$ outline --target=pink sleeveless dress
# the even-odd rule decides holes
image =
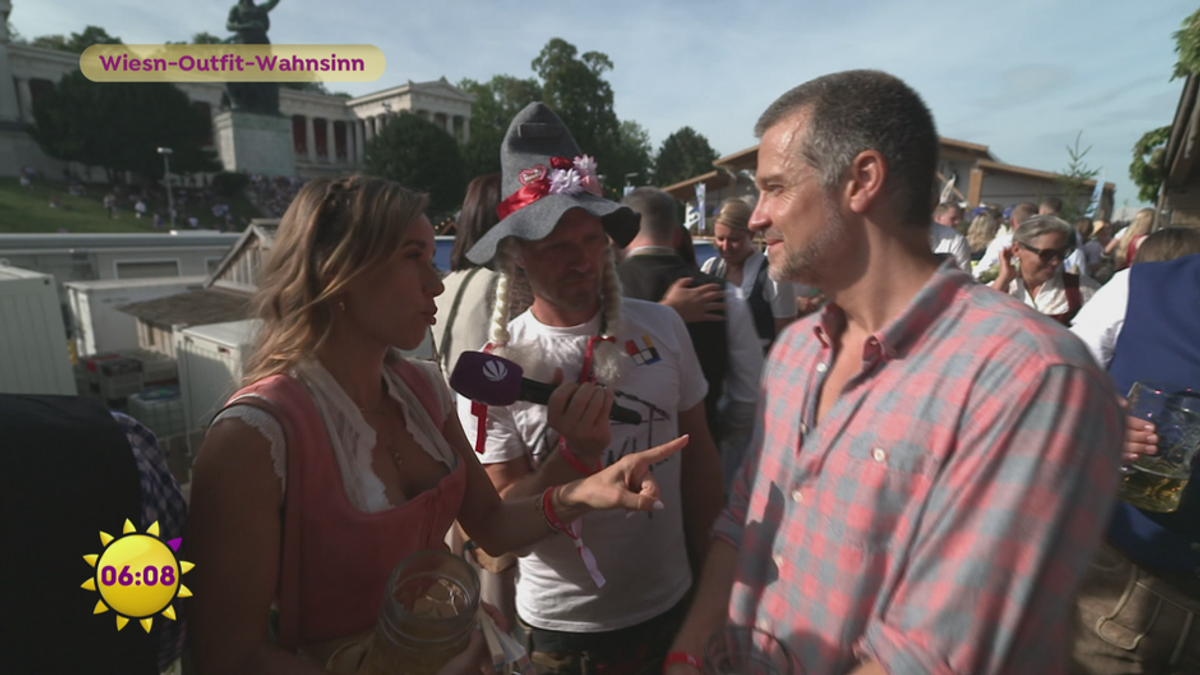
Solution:
[[[320,412],[302,384],[287,375],[275,375],[241,389],[225,404],[254,405],[271,413],[283,426],[287,445],[287,488],[284,501],[281,564],[277,600],[279,611],[279,646],[293,652],[302,645],[325,642],[370,630],[375,626],[388,578],[397,563],[419,550],[444,549],[444,537],[458,515],[465,489],[465,462],[461,461],[435,487],[394,508],[378,513],[362,513],[348,501]],[[416,367],[404,360],[391,365],[418,399],[440,433],[444,416],[432,385]]]

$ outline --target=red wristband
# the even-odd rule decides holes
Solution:
[[[671,665],[678,664],[686,664],[702,672],[704,669],[700,660],[696,657],[690,654],[682,652],[670,652],[667,656],[664,662],[664,674]]]
[[[570,465],[577,471],[586,475],[591,475],[597,473],[601,468],[598,461],[596,468],[590,468],[571,452],[565,440],[561,438],[558,445],[559,450]]]

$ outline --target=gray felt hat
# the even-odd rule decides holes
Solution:
[[[561,193],[546,194],[509,213],[473,246],[466,256],[475,264],[486,265],[493,260],[499,242],[509,236],[528,241],[540,241],[552,232],[565,212],[577,207],[601,219],[604,229],[618,246],[625,247],[636,235],[639,228],[640,214],[623,205],[585,191],[578,191],[573,194]],[[505,198],[511,197],[530,184],[544,179],[552,169],[551,158],[573,160],[582,154],[574,138],[558,116],[543,103],[535,102],[523,109],[511,122],[501,148],[502,183],[501,192]]]

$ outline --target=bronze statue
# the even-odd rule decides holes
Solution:
[[[256,5],[253,0],[241,0],[230,9],[226,29],[235,33],[230,42],[234,44],[270,44],[267,34],[270,26],[269,12],[278,5],[280,0],[270,0]],[[234,110],[271,115],[279,115],[279,82],[227,82],[226,87],[231,106]]]

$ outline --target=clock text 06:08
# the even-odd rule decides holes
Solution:
[[[160,573],[159,567],[147,566],[137,575],[139,584],[143,582],[147,585],[154,585],[160,582],[164,585],[175,585],[175,566],[163,566]],[[119,574],[113,566],[106,566],[102,569],[100,577],[101,583],[106,586],[111,586],[117,583],[123,586],[128,586],[134,584],[134,576],[130,572],[127,564]]]

